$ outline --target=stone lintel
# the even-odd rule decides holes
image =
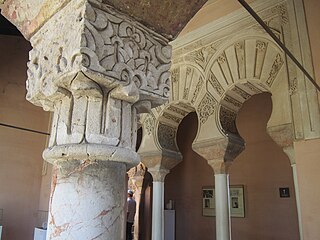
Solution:
[[[52,111],[55,102],[65,95],[65,91],[73,94],[78,91],[79,95],[83,94],[80,90],[86,90],[97,89],[93,92],[109,93],[112,97],[133,103],[140,101],[150,101],[152,108],[167,101],[170,92],[169,71],[171,64],[171,48],[168,44],[168,40],[137,22],[118,12],[106,4],[94,4],[90,2],[81,0],[72,0],[45,23],[30,40],[33,48],[30,53],[30,60],[28,64],[27,99],[33,103]],[[100,98],[99,94],[95,94],[89,97]],[[76,86],[72,86],[74,81],[78,82]],[[85,93],[90,94],[90,90]]]

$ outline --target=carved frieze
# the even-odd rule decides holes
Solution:
[[[174,122],[179,124],[181,120],[182,119],[178,117],[168,113],[169,112],[164,112],[163,115],[163,117]]]
[[[231,90],[234,92],[239,95],[245,100],[249,99],[251,96],[249,93],[240,88],[236,86]]]
[[[240,107],[241,109],[242,103],[230,96],[226,95],[223,99],[224,100],[228,103],[232,104],[234,106],[239,109]]]
[[[204,96],[199,105],[197,110],[201,124],[204,124],[212,114],[214,114],[217,104],[217,102],[211,94],[207,92]]]
[[[246,82],[245,84],[244,82],[244,86],[253,92],[253,93],[258,94],[262,92],[261,90],[251,83],[250,82]]]
[[[167,110],[174,112],[184,117],[185,116],[189,113],[186,111],[171,105],[171,106],[168,107]]]

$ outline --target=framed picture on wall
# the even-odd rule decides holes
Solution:
[[[230,186],[230,207],[231,217],[237,217],[244,218],[245,216],[244,192],[244,186],[242,185],[239,185],[235,186]],[[203,187],[202,189],[203,203],[202,201],[203,209],[203,216],[215,216],[215,191],[214,187],[210,186],[208,187]]]

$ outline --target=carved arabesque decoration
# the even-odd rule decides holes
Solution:
[[[207,92],[201,101],[198,107],[198,111],[197,109],[198,114],[201,124],[204,124],[212,114],[214,114],[216,108],[217,102],[211,94]]]
[[[30,61],[28,65],[27,98],[32,102],[53,110],[53,105],[60,88],[69,88],[70,82],[78,72],[84,72],[86,76],[92,79],[102,87],[109,89],[134,83],[144,99],[162,98],[164,100],[168,98],[170,87],[169,73],[171,53],[171,48],[166,39],[143,26],[120,14],[109,6],[101,4],[100,9],[88,3],[84,5],[77,4],[77,1],[72,1],[44,25],[31,39],[33,49],[30,53]]]
[[[174,151],[178,151],[176,144],[176,129],[170,126],[160,123],[158,127],[158,139],[159,143],[162,148],[167,149]]]

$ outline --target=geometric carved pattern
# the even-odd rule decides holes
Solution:
[[[178,151],[175,140],[176,138],[176,129],[167,125],[160,123],[158,127],[158,137],[159,143],[162,148],[167,149],[174,151]]]
[[[198,112],[201,124],[204,124],[211,115],[215,112],[215,107],[216,109],[217,102],[211,94],[207,92],[201,101],[198,107]]]

